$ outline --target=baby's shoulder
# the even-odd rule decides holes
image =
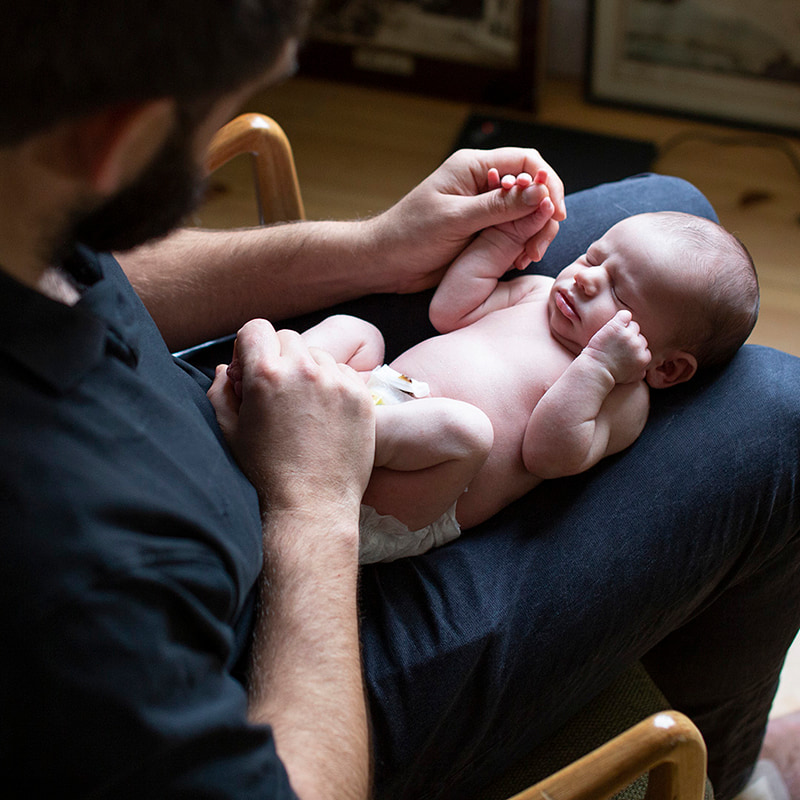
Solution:
[[[513,278],[507,282],[511,300],[510,306],[526,302],[544,301],[548,298],[554,279],[544,275],[526,274]]]

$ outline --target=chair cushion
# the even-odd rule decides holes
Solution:
[[[636,663],[612,684],[572,718],[553,736],[512,767],[499,779],[480,793],[481,800],[504,800],[554,773],[613,738],[652,714],[670,708],[669,703],[641,665]],[[639,800],[644,797],[647,785],[647,776],[643,776],[616,796],[621,800]],[[713,791],[707,781],[705,800],[713,800]]]

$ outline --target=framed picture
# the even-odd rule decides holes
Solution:
[[[389,88],[420,92],[462,101],[511,106],[532,111],[536,106],[538,84],[543,66],[544,0],[320,0],[316,7],[305,46],[300,55],[300,74],[353,81]]]
[[[592,0],[589,38],[588,99],[670,111],[759,127],[800,133],[800,2],[794,0],[618,0]]]

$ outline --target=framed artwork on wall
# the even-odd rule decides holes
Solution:
[[[299,57],[301,74],[424,93],[461,101],[510,106],[530,110],[536,109],[539,82],[544,63],[544,0],[318,0],[305,46]]]
[[[588,99],[709,118],[732,123],[800,133],[800,1],[790,0],[593,0],[590,9],[587,91]]]

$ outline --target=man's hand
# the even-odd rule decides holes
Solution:
[[[219,366],[208,394],[222,429],[240,465],[258,491],[262,508],[265,559],[259,583],[261,612],[255,620],[248,676],[249,719],[272,726],[278,754],[287,768],[294,790],[302,797],[362,800],[369,794],[369,736],[359,646],[356,593],[360,501],[370,474],[374,455],[374,419],[372,403],[364,383],[351,368],[339,366],[329,354],[306,346],[296,333],[276,330],[265,320],[253,320],[239,331],[231,367]]]
[[[219,368],[208,394],[217,414],[218,421],[242,469],[259,492],[263,509],[314,512],[321,507],[324,513],[337,506],[348,514],[357,513],[371,471],[374,452],[374,418],[371,400],[364,383],[351,368],[337,364],[330,355],[321,350],[306,347],[296,332],[275,330],[266,320],[253,320],[239,331],[231,366]]]
[[[612,376],[616,384],[634,383],[644,379],[645,371],[651,360],[652,356],[646,339],[641,332],[638,324],[632,318],[631,311],[621,310],[593,335],[583,352],[603,366]]]
[[[488,181],[490,190],[501,188],[507,191],[519,190],[526,191],[531,204],[535,201],[536,193],[528,187],[538,187],[541,193],[542,199],[537,209],[532,215],[496,225],[495,229],[505,233],[519,243],[520,248],[514,259],[513,266],[517,269],[523,270],[533,262],[539,262],[558,231],[558,225],[553,219],[556,212],[556,208],[549,196],[548,184],[549,176],[546,170],[540,169],[534,177],[525,172],[518,175],[500,175],[498,169],[494,168],[489,170]]]
[[[379,268],[383,270],[384,292],[414,292],[436,285],[449,264],[481,230],[525,217],[537,209],[542,199],[542,187],[533,180],[525,186],[517,182],[505,189],[500,176],[545,175],[545,187],[555,209],[549,222],[526,242],[524,249],[528,259],[540,259],[558,231],[558,222],[566,218],[563,184],[554,171],[535,149],[503,148],[494,150],[461,150],[451,156],[430,176],[390,209],[372,220],[373,234],[384,262]],[[498,176],[496,181],[489,178],[490,169]]]

